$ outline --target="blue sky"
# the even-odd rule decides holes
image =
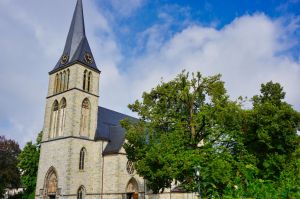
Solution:
[[[109,1],[102,0],[97,3],[99,9],[104,10],[104,14],[108,12],[107,16],[111,16],[111,13],[116,13],[113,17],[114,23],[112,23],[120,44],[125,54],[129,53],[132,48],[137,45],[135,38],[137,34],[156,24],[163,24],[168,23],[168,20],[172,20],[172,24],[168,28],[168,29],[163,36],[167,39],[192,24],[198,24],[204,26],[212,26],[218,29],[222,28],[231,22],[236,18],[246,15],[252,15],[258,13],[263,13],[272,19],[285,18],[291,18],[300,14],[300,5],[298,0],[282,1],[284,0],[242,0],[229,0],[225,1],[219,0],[178,0],[174,1],[166,0],[139,1],[138,8],[133,9],[131,13],[121,11]],[[290,51],[291,54],[297,58],[300,49],[299,45],[295,45]],[[296,37],[300,37],[300,31],[292,32],[291,36]],[[140,49],[137,53],[141,53]]]
[[[286,100],[298,110],[300,110],[300,4],[300,0],[289,0],[285,1],[273,0],[221,0],[191,0],[187,1],[147,0],[83,0],[87,36],[98,66],[101,71],[99,105],[132,115],[126,106],[141,97],[142,92],[153,88],[162,78],[167,81],[173,78],[184,69],[192,72],[200,71],[205,75],[221,74],[228,92],[232,99],[236,99],[239,95],[251,97],[259,92],[260,84],[271,80],[281,83],[287,93]],[[62,52],[76,2],[75,0],[42,0],[0,0],[0,61],[0,79],[5,84],[0,84],[0,134],[18,141],[23,146],[26,142],[35,138],[37,133],[43,128],[43,120],[48,84],[48,72],[54,67]]]

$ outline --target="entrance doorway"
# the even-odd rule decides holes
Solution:
[[[134,193],[127,193],[126,198],[127,199],[138,199],[138,193],[136,192]]]
[[[137,199],[139,198],[138,195],[139,197],[138,192],[138,185],[137,181],[133,178],[131,178],[128,183],[126,189],[126,199]]]
[[[58,182],[58,180],[56,171],[52,166],[48,171],[45,178],[44,190],[44,196],[49,199],[56,199],[58,187],[57,188]]]
[[[55,195],[49,195],[49,199],[56,199]]]

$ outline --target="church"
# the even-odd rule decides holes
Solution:
[[[181,193],[171,188],[162,194],[154,195],[147,188],[145,180],[136,174],[133,163],[127,160],[126,153],[122,146],[125,140],[125,131],[120,125],[119,121],[126,118],[135,119],[131,117],[103,107],[98,105],[100,72],[95,61],[86,36],[85,31],[82,0],[77,0],[76,6],[68,35],[62,55],[53,69],[49,73],[49,84],[46,102],[42,141],[40,151],[35,199],[55,199],[59,198],[86,199],[92,198],[103,199],[136,199],[140,198],[159,199],[191,199],[196,196],[191,193]]]

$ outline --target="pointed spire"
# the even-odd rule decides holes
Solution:
[[[77,0],[76,8],[75,9],[72,20],[69,32],[67,38],[63,53],[60,59],[53,70],[49,73],[59,70],[59,69],[76,62],[80,62],[84,64],[89,67],[90,67],[99,71],[94,60],[88,41],[85,34],[85,28],[83,10],[82,0]]]

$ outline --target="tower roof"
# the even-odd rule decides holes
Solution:
[[[54,68],[50,73],[54,72],[64,67],[73,63],[78,62],[82,63],[88,67],[92,68],[98,71],[99,71],[97,67],[86,36],[85,32],[85,28],[83,10],[82,0],[77,0],[76,8],[75,9],[67,38],[62,56],[61,57]]]

